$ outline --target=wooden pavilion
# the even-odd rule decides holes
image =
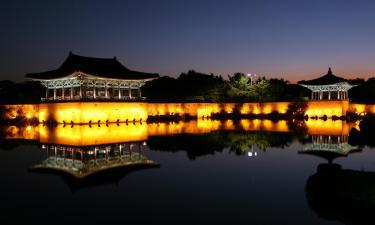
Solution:
[[[64,63],[57,69],[49,71],[37,73],[32,73],[26,74],[26,77],[36,81],[40,81],[42,85],[46,87],[46,94],[42,101],[80,101],[84,100],[105,101],[133,101],[144,100],[141,93],[141,87],[148,81],[158,78],[160,76],[155,73],[146,73],[131,70],[125,67],[118,61],[116,57],[112,58],[95,58],[76,55],[70,52]]]
[[[345,78],[339,77],[333,74],[330,67],[327,74],[315,79],[306,81],[301,81],[297,83],[311,90],[312,91],[311,96],[311,100],[348,100],[349,98],[348,94],[348,90],[354,86],[350,84]]]

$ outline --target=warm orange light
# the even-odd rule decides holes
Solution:
[[[33,127],[33,126],[22,127],[10,126],[5,129],[5,133],[6,133],[5,139],[17,139],[34,140],[38,140],[39,138],[39,127],[37,126]]]
[[[250,131],[261,131],[280,132],[289,132],[289,127],[288,129],[287,121],[282,120],[274,122],[270,120],[265,120],[256,119],[252,120],[240,120],[240,126],[241,126],[243,130]]]
[[[329,119],[325,121],[324,120],[316,119],[318,120],[312,119],[308,119],[310,120],[306,121],[306,125],[308,130],[308,134],[313,135],[348,135],[352,127],[359,129],[358,128],[357,124],[353,123],[354,124],[345,122],[347,121],[337,120],[333,120]]]
[[[237,126],[232,120],[225,121],[201,119],[187,122],[169,123],[155,123],[151,124],[141,123],[129,123],[127,126],[124,122],[118,125],[112,124],[98,126],[97,124],[90,127],[89,125],[77,125],[72,127],[60,125],[51,129],[41,125],[35,127],[29,126],[23,128],[19,128],[15,126],[8,126],[5,131],[7,135],[5,139],[20,139],[37,140],[44,143],[79,146],[108,144],[117,143],[145,141],[151,136],[162,136],[180,134],[200,134],[212,132],[218,130],[234,130],[236,129],[248,131],[289,132],[287,121],[280,121],[274,122],[270,120],[262,120],[258,119],[250,120],[240,120]],[[307,134],[314,135],[348,135],[351,128],[358,128],[358,123],[350,124],[344,121],[338,120],[318,120],[310,119],[306,122]]]
[[[40,104],[39,109],[40,107],[39,121],[47,121],[51,118],[60,123],[71,123],[80,124],[95,123],[99,121],[104,124],[108,119],[108,122],[113,122],[138,121],[147,121],[147,112],[146,103],[133,103],[119,102],[115,103],[107,102],[71,102],[69,103],[60,103]]]
[[[140,121],[146,121],[148,116],[152,116],[183,115],[187,114],[193,117],[204,118],[209,117],[213,114],[222,112],[233,113],[235,109],[240,111],[241,114],[268,114],[274,112],[282,114],[287,113],[289,102],[249,103],[238,104],[230,103],[150,103],[116,102],[69,102],[67,103],[47,103],[31,105],[5,105],[5,111],[4,116],[8,119],[14,119],[18,117],[34,118],[38,118],[40,122],[52,119],[60,123],[73,123],[78,124],[97,123],[97,122],[104,123],[108,120],[109,122]],[[307,106],[306,113],[309,117],[320,117],[325,116],[329,117],[346,115],[346,111],[358,114],[375,113],[375,105],[353,104],[346,101],[309,101]]]
[[[371,114],[375,114],[375,104],[357,104],[351,103],[349,106],[349,112],[359,114],[367,114],[367,113]]]
[[[328,101],[310,101],[308,102],[308,106],[306,111],[306,115],[310,117],[321,117],[326,116],[330,118],[330,117],[335,116],[341,116],[346,115],[346,113],[348,106],[348,101],[330,101],[326,100]]]
[[[114,124],[110,124],[107,126],[91,126],[85,125],[72,127],[68,126],[59,125],[55,128],[51,130],[45,126],[39,125],[40,135],[40,142],[44,143],[48,143],[79,146],[96,145],[115,143],[142,141],[147,140],[148,137],[147,132],[147,126],[145,123],[141,124],[138,123],[134,124],[129,124],[127,125],[122,123],[118,125]]]

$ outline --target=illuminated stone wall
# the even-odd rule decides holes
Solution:
[[[147,103],[132,103],[118,102],[114,103],[110,102],[72,102],[68,103],[55,103],[39,104],[39,122],[53,120],[63,124],[64,120],[67,123],[71,123],[71,122],[79,124],[86,124],[90,122],[94,123],[98,123],[99,120],[101,123],[112,122],[117,122],[118,119],[120,123],[121,122],[132,121],[147,121]]]
[[[20,104],[16,105],[4,105],[4,112],[2,112],[5,119],[13,119],[22,117],[31,119],[32,118],[38,118],[39,116],[39,104]]]
[[[309,117],[321,117],[326,115],[327,117],[338,116],[345,116],[349,106],[349,102],[347,101],[338,101],[320,100],[318,101],[309,101],[306,113]]]
[[[241,103],[237,104],[233,103],[163,103],[100,102],[69,102],[65,103],[47,103],[31,105],[5,105],[5,118],[12,119],[19,117],[32,118],[38,118],[40,122],[54,120],[60,123],[71,123],[71,121],[76,124],[99,123],[105,124],[108,119],[108,122],[118,122],[146,121],[149,116],[183,115],[187,114],[191,116],[200,118],[209,117],[214,113],[221,113],[219,112],[231,113],[237,111],[243,114],[268,114],[275,112],[282,114],[286,113],[290,103],[286,102],[252,103]],[[337,116],[345,116],[348,111],[356,114],[371,113],[375,114],[375,105],[353,104],[346,101],[309,101],[306,113],[309,117],[321,117],[325,115],[328,117]]]
[[[375,114],[375,104],[357,104],[351,103],[350,105],[349,103],[349,107],[348,111],[352,113],[361,114]]]
[[[269,114],[273,112],[277,112],[283,115],[287,111],[289,103],[287,102],[270,102],[268,103],[205,103],[149,103],[147,107],[147,111],[149,116],[165,115],[173,115],[177,114],[182,115],[187,114],[191,116],[202,118],[211,116],[211,114],[223,112],[227,113],[231,113],[236,110],[243,114]]]

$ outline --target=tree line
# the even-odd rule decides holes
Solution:
[[[175,78],[164,76],[156,80],[148,82],[142,89],[143,93],[149,101],[156,102],[184,102],[188,101],[207,102],[250,102],[283,101],[290,101],[296,99],[307,97],[309,94],[309,90],[296,84],[292,84],[283,79],[267,79],[264,77],[260,77],[253,81],[243,73],[235,73],[229,76],[228,80],[223,79],[223,77],[212,74],[204,74],[190,69],[187,73],[182,73],[179,77]]]
[[[293,84],[286,80],[282,79],[259,77],[253,81],[243,73],[238,72],[231,75],[226,79],[219,75],[200,73],[190,69],[187,73],[182,73],[176,78],[165,76],[159,78],[148,82],[142,87],[142,95],[146,97],[148,101],[153,102],[258,102],[306,100],[310,97],[311,93],[308,89],[297,84]],[[37,82],[29,81],[20,83],[16,83],[8,80],[0,81],[0,104],[12,104],[39,103],[41,98],[45,96],[45,88]],[[349,94],[351,101],[365,103],[375,103],[375,78],[370,78],[366,81],[362,79],[358,79],[349,80],[349,82],[358,85],[349,90]]]

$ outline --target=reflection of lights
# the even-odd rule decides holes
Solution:
[[[257,156],[257,152],[255,151],[254,150],[254,145],[251,145],[251,149],[248,153],[248,156],[251,157],[256,157]]]
[[[249,158],[250,157],[256,157],[257,156],[257,152],[255,151],[256,152],[250,151],[248,153]]]
[[[147,139],[147,124],[144,123],[142,124],[137,123],[135,124],[130,124],[126,125],[122,123],[119,127],[115,124],[109,124],[109,126],[100,126],[102,127],[94,126],[90,127],[86,125],[69,127],[65,127],[59,124],[53,131],[49,129],[45,126],[40,125],[39,130],[41,131],[39,136],[41,142],[51,142],[57,144],[61,144],[81,146],[88,145],[98,145],[110,143],[118,143],[136,141],[143,141]]]

